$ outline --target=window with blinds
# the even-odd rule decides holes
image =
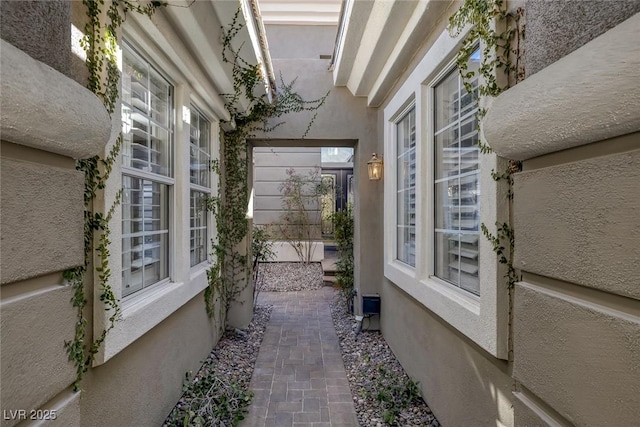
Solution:
[[[397,255],[397,259],[411,266],[415,266],[416,230],[416,141],[415,108],[413,108],[396,123],[397,160]]]
[[[190,265],[194,266],[207,260],[208,250],[208,217],[205,200],[211,195],[211,124],[196,107],[191,106],[190,127],[190,252]]]
[[[472,81],[473,93],[467,92],[457,69],[454,69],[434,87],[434,116],[435,130],[434,134],[435,160],[434,176],[435,238],[435,276],[479,296],[479,199],[480,195],[479,172],[477,77]],[[467,69],[476,71],[479,67],[480,53],[477,49],[472,55]]]
[[[146,61],[124,42],[122,47],[123,69],[121,83],[123,140],[122,155],[122,182],[123,186],[122,207],[122,297],[126,296],[169,277],[169,221],[170,189],[174,184],[172,168],[172,86]]]

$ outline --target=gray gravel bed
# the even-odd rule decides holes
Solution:
[[[209,384],[213,382],[220,388],[232,393],[237,393],[235,389],[247,391],[249,386],[260,347],[272,310],[272,306],[256,306],[253,319],[246,330],[238,331],[227,331],[218,342],[190,383],[200,382]],[[223,425],[233,425],[233,420],[223,420],[211,414],[211,408],[203,408],[202,401],[213,400],[211,395],[204,396],[201,392],[194,393],[193,390],[199,388],[192,385],[188,387],[187,382],[183,388],[184,393],[165,421],[162,427],[177,426],[182,426],[185,418],[191,416],[190,426],[193,422],[194,414],[202,414],[205,421],[202,425],[216,427]]]
[[[389,378],[393,378],[393,383],[403,384],[407,382],[409,378],[384,339],[381,333],[374,331],[363,331],[356,336],[355,320],[353,316],[347,312],[344,302],[341,298],[331,303],[331,311],[334,324],[337,333],[358,419],[361,425],[365,427],[378,427],[390,425],[384,421],[382,405],[373,396],[377,395],[380,383],[387,382]],[[441,426],[423,399],[418,399],[400,412],[392,425],[407,426],[423,426],[436,427]]]
[[[296,262],[272,262],[268,263],[261,263],[259,269],[259,281],[261,291],[272,292],[298,291],[320,289],[323,285],[323,272],[321,264],[316,262],[307,264]]]

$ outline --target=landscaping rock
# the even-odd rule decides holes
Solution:
[[[260,263],[258,283],[261,291],[272,292],[299,291],[320,289],[323,285],[323,272],[321,264],[316,262],[307,264],[299,262],[272,262],[270,263]]]
[[[388,422],[390,415],[388,409],[391,405],[381,403],[378,398],[380,392],[391,394],[395,391],[410,389],[410,379],[405,372],[381,334],[376,331],[364,331],[357,334],[356,322],[353,316],[348,313],[343,298],[338,298],[331,305],[331,311],[334,324],[340,343],[344,364],[351,390],[358,419],[362,426],[367,427],[373,426],[378,427],[390,425],[407,426],[424,426],[439,427],[440,425],[423,399],[414,394],[410,394],[411,397],[403,397],[407,405],[401,408],[396,405],[397,410],[394,414],[392,422]],[[389,413],[385,415],[385,407]]]
[[[226,418],[219,413],[232,413],[235,408],[246,406],[246,402],[239,402],[250,395],[249,385],[264,333],[271,314],[272,306],[258,306],[255,311],[253,319],[245,331],[237,329],[227,331],[206,359],[197,374],[191,379],[188,372],[184,388],[184,393],[165,421],[163,427],[190,425],[199,425],[215,427],[226,425],[234,425],[233,418]],[[219,401],[224,401],[228,408],[234,407],[234,409],[214,410],[213,406]],[[219,398],[222,393],[226,394],[229,398]],[[189,421],[183,424],[186,417]]]

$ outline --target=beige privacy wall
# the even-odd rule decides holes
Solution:
[[[515,192],[516,266],[524,272],[523,282],[516,285],[514,313],[514,377],[531,392],[575,425],[605,425],[615,419],[616,425],[633,425],[640,416],[640,295],[638,287],[640,280],[640,229],[638,189],[640,181],[640,133],[577,148],[557,156],[549,155],[533,163],[537,167],[515,175]],[[603,148],[629,150],[604,156],[598,155]]]
[[[640,181],[640,151],[636,150],[561,164],[522,172],[515,179],[514,193],[516,198],[515,209],[517,236],[520,243],[516,253],[515,265],[526,271],[640,300],[640,255],[636,247],[640,239],[638,216],[640,209],[639,187]],[[640,144],[638,135],[627,137],[627,141]]]
[[[44,63],[36,60],[3,39],[1,61],[1,180],[0,225],[2,232],[0,263],[0,345],[2,352],[0,362],[2,417],[1,426],[12,426],[34,415],[48,425],[80,425],[80,394],[70,390],[76,375],[75,368],[69,360],[63,343],[73,338],[77,316],[71,304],[73,290],[62,282],[62,271],[83,263],[83,175],[75,169],[75,159],[96,154],[103,148],[110,134],[111,125],[109,117],[101,102],[89,91]],[[45,10],[52,15],[52,26],[68,18],[68,5],[63,2],[17,4],[7,9],[3,1],[2,12],[3,38],[6,30],[14,29],[29,10],[39,16]],[[53,31],[46,57],[68,54],[68,46],[56,45],[58,32]],[[27,40],[22,47],[28,50],[34,46]],[[64,64],[55,61],[54,66],[64,69]],[[56,421],[43,420],[45,414]]]
[[[629,2],[590,2],[586,6],[571,2],[568,10],[585,7],[590,11],[579,19],[588,20],[599,13],[601,18],[623,8],[633,15],[594,39],[550,64],[494,100],[484,121],[485,138],[500,156],[523,160],[523,171],[514,175],[515,267],[522,271],[522,281],[515,285],[513,308],[513,377],[516,381],[514,409],[515,425],[621,425],[636,425],[640,416],[640,248],[640,103],[640,52],[636,42],[640,33],[640,16]],[[529,21],[536,18],[535,13],[548,14],[537,7],[530,9]],[[558,8],[560,3],[545,3]]]
[[[0,64],[0,134],[2,138],[0,150],[0,226],[2,233],[0,252],[0,394],[1,426],[27,425],[68,426],[159,426],[180,397],[185,371],[196,371],[218,338],[218,328],[206,313],[202,292],[198,292],[179,309],[112,360],[87,372],[78,393],[71,387],[76,378],[76,366],[69,359],[63,343],[73,340],[78,319],[77,310],[72,306],[73,288],[62,279],[64,270],[83,264],[84,258],[84,177],[76,168],[76,159],[102,154],[112,131],[112,121],[99,98],[71,78],[70,53],[71,6],[78,6],[84,19],[85,13],[80,1],[0,1]],[[98,303],[94,312],[92,285],[85,287],[87,326],[86,343],[91,343],[94,317],[104,314],[104,304]],[[120,257],[120,234],[111,236],[112,257]],[[120,270],[111,265],[113,278],[120,276]],[[199,2],[198,7],[212,5]],[[116,326],[123,329],[123,321]]]

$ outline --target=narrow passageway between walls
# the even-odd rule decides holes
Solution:
[[[330,306],[336,291],[328,286],[316,290],[292,292],[264,292],[260,294],[259,304],[272,304],[273,309],[258,356],[250,387],[256,394],[247,414],[240,427],[287,426],[338,427],[359,426],[357,419],[336,333],[331,317]]]

